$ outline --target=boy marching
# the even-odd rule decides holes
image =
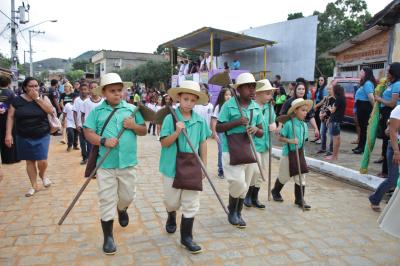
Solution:
[[[90,143],[94,145],[100,146],[98,161],[103,156],[108,148],[112,150],[97,172],[97,181],[99,189],[98,193],[101,217],[101,224],[104,237],[103,252],[108,255],[113,255],[116,251],[116,247],[113,236],[113,221],[116,213],[118,213],[119,224],[123,227],[127,226],[129,222],[129,218],[127,209],[135,197],[136,191],[137,175],[136,171],[137,159],[137,135],[142,136],[146,135],[146,128],[144,120],[140,112],[137,112],[133,118],[132,115],[136,107],[122,100],[123,93],[123,89],[127,87],[121,80],[118,74],[114,73],[108,73],[101,80],[101,85],[94,89],[94,93],[102,94],[105,98],[104,102],[95,108],[88,116],[84,124],[84,132],[85,136]],[[117,137],[119,131],[123,128],[127,128],[118,141]]]
[[[258,81],[264,85],[260,88],[256,89],[256,102],[260,109],[263,116],[262,125],[264,130],[264,134],[262,138],[254,138],[255,148],[256,146],[257,155],[260,161],[262,169],[266,170],[268,165],[269,159],[269,140],[271,132],[277,129],[275,123],[276,115],[272,104],[273,94],[276,88],[272,87],[268,79]],[[254,164],[253,170],[253,175],[244,202],[245,206],[250,207],[255,207],[260,209],[264,209],[265,205],[259,202],[258,195],[262,181],[261,175],[257,166]]]
[[[283,199],[280,193],[285,183],[292,177],[295,179],[295,203],[297,206],[306,210],[310,210],[311,206],[305,203],[304,199],[306,171],[305,169],[301,169],[301,182],[300,184],[299,173],[291,174],[291,166],[295,166],[296,169],[299,163],[295,161],[290,161],[290,153],[294,153],[296,148],[295,145],[297,144],[299,150],[304,149],[305,140],[308,138],[308,129],[307,125],[304,121],[313,104],[312,100],[306,100],[299,98],[293,101],[288,112],[289,117],[295,115],[289,120],[285,122],[280,132],[279,141],[285,143],[282,150],[282,154],[279,167],[279,176],[276,180],[274,187],[271,192],[274,201],[283,202]],[[300,161],[305,161],[304,154],[303,152],[299,152],[300,156]]]
[[[254,135],[259,138],[263,137],[262,120],[262,116],[260,108],[252,99],[255,95],[256,87],[260,87],[262,84],[256,82],[253,75],[249,73],[242,73],[237,77],[236,84],[231,86],[237,90],[240,95],[239,102],[240,106],[236,102],[235,96],[225,102],[220,111],[216,128],[216,131],[224,133],[222,140],[223,151],[222,158],[224,175],[229,183],[229,191],[228,220],[231,224],[240,228],[245,228],[246,224],[241,214],[246,193],[250,185],[254,164],[256,161],[251,150],[249,138],[247,134]],[[246,117],[241,117],[240,107]]]
[[[192,253],[198,253],[202,252],[202,247],[196,244],[193,240],[193,228],[194,218],[200,207],[200,189],[196,189],[190,186],[179,184],[180,178],[186,179],[190,179],[196,176],[194,181],[195,185],[201,187],[202,179],[202,174],[200,164],[196,159],[182,131],[186,130],[189,137],[190,141],[197,153],[199,153],[202,161],[206,165],[207,145],[206,139],[212,134],[205,119],[200,116],[192,110],[196,104],[207,104],[208,100],[208,96],[200,90],[200,86],[197,82],[189,81],[183,81],[179,88],[172,88],[167,92],[174,102],[179,101],[180,105],[175,111],[177,119],[171,114],[168,114],[163,121],[160,136],[161,146],[162,146],[159,171],[164,175],[164,201],[168,214],[168,218],[166,224],[166,231],[173,234],[176,230],[176,212],[181,206],[182,214],[180,228],[181,237],[180,241],[183,246]],[[181,163],[186,159],[186,163]]]

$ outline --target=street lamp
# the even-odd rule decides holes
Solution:
[[[59,21],[57,20],[53,19],[55,20],[46,20],[31,26],[25,28],[20,30],[20,32],[27,30],[42,24],[47,22],[51,22],[54,23]]]
[[[42,34],[46,33],[45,32],[30,30],[29,31],[29,43],[30,61],[30,76],[33,77],[33,65],[32,52],[33,54],[32,45],[32,33]],[[22,29],[21,32],[25,30],[27,30],[42,24],[47,22],[51,22],[53,23],[58,21],[56,20],[46,20],[32,26]]]

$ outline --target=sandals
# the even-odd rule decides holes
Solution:
[[[381,209],[379,205],[374,205],[372,204],[370,205],[372,210],[376,212],[381,212]]]
[[[34,195],[36,191],[34,188],[30,188],[26,194],[25,195],[26,197],[30,197]]]
[[[43,186],[47,188],[48,187],[50,187],[52,183],[50,179],[46,177],[41,181],[43,182]]]

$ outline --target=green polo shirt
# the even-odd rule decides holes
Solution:
[[[137,165],[137,148],[136,135],[133,130],[127,129],[122,135],[117,146],[112,148],[108,156],[105,160],[101,167],[106,169],[115,168],[121,169]],[[102,136],[105,138],[116,138],[119,132],[123,127],[123,120],[131,116],[136,107],[134,105],[130,104],[125,101],[121,101],[116,107],[117,111],[113,115],[105,129]],[[112,111],[114,109],[105,101],[90,112],[84,124],[84,128],[89,128],[99,135],[106,120]],[[135,123],[142,125],[145,123],[140,111],[135,114]],[[106,147],[100,145],[98,161],[103,156],[107,149]]]
[[[269,148],[269,134],[270,136],[269,127],[269,118],[270,110],[272,110],[271,115],[272,123],[275,123],[276,117],[273,106],[269,103],[267,103],[263,105],[265,106],[260,107],[261,112],[263,117],[262,121],[262,125],[264,130],[264,135],[260,138],[255,137],[254,140],[256,151],[261,153],[265,152],[270,149]]]
[[[308,134],[308,127],[306,123],[297,119],[298,118],[294,118],[295,131],[296,137],[298,140],[298,147],[301,148],[303,147],[305,140],[309,137]],[[288,120],[283,126],[280,132],[280,135],[288,139],[294,139],[291,120]],[[282,154],[284,156],[288,156],[288,146],[289,145],[285,144],[283,145]],[[290,144],[290,150],[293,151],[295,150],[295,146],[294,144]]]
[[[189,138],[195,149],[198,154],[200,144],[206,140],[212,133],[205,119],[194,112],[189,120],[184,119],[181,113],[180,108],[175,109],[179,121],[183,121],[188,134]],[[176,141],[168,147],[162,147],[161,152],[159,168],[159,171],[164,175],[171,178],[174,178],[176,173],[176,164],[177,148]],[[165,117],[163,122],[160,134],[160,138],[167,137],[175,132],[173,118],[171,114],[170,114]],[[180,152],[188,152],[192,153],[192,151],[182,131],[178,138]]]
[[[232,96],[228,101],[224,103],[220,111],[218,118],[218,123],[222,123],[231,122],[240,119],[241,115],[235,100]],[[253,117],[251,122],[251,126],[255,126],[261,124],[262,124],[262,116],[261,111],[258,105],[255,101],[251,101],[251,102],[247,108],[242,108],[244,115],[250,120],[250,110],[253,110]],[[242,125],[231,129],[226,132],[227,135],[238,133],[242,133],[246,132],[246,127]],[[223,134],[222,140],[222,144],[223,152],[229,152],[227,141],[225,134]]]

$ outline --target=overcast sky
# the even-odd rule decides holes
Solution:
[[[52,57],[65,58],[73,58],[88,50],[98,50],[103,49],[142,52],[153,52],[158,45],[200,28],[206,26],[232,31],[237,31],[254,27],[286,20],[288,13],[301,12],[306,16],[311,15],[315,9],[324,12],[328,0],[280,0],[276,1],[266,0],[248,0],[244,1],[230,0],[175,1],[151,0],[126,1],[120,0],[107,1],[108,4],[100,4],[104,1],[84,0],[51,0],[30,0],[30,23],[20,26],[20,30],[49,19],[58,19],[56,23],[47,22],[32,29],[46,32],[32,38],[32,45],[35,52],[33,56],[34,61]],[[18,34],[19,47],[18,52],[20,62],[23,62],[24,50],[29,50],[28,30]],[[391,2],[390,0],[366,0],[369,12],[373,15],[378,12]],[[0,36],[0,52],[10,57],[10,29]],[[10,17],[10,0],[1,0],[0,9]],[[10,20],[0,13],[0,33]],[[15,0],[17,8],[23,1]]]

